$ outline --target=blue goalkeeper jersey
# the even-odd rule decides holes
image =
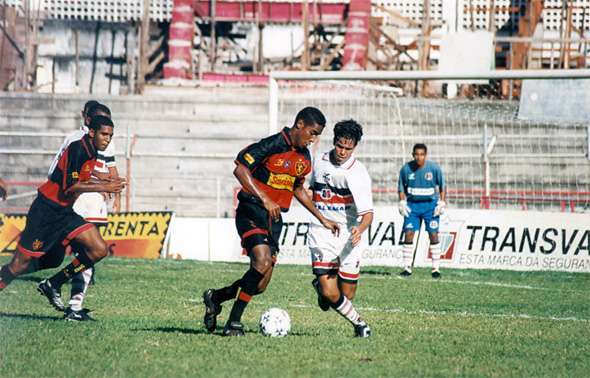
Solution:
[[[437,200],[438,198],[437,186],[441,192],[446,186],[441,169],[436,163],[426,160],[424,167],[420,170],[414,160],[404,165],[400,171],[398,190],[405,193],[408,201],[413,202],[421,202]]]

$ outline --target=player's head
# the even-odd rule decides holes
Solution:
[[[353,119],[348,120],[344,120],[337,123],[334,127],[334,149],[331,157],[332,161],[338,165],[341,165],[349,159],[361,139],[363,134],[361,125]]]
[[[110,118],[111,118],[111,111],[106,105],[98,103],[90,108],[89,109],[87,114],[90,119],[91,119],[97,116],[104,116]]]
[[[316,137],[320,135],[325,127],[326,121],[325,117],[319,109],[312,107],[306,107],[297,114],[294,124],[290,131],[291,140],[296,148],[307,148],[311,143],[315,142]]]
[[[426,160],[427,154],[427,148],[425,144],[419,143],[414,145],[413,150],[412,157],[413,155],[414,160],[419,167],[423,166]]]
[[[109,117],[103,116],[94,116],[90,121],[88,134],[90,137],[94,146],[97,150],[104,151],[108,146],[112,139],[113,134],[114,130],[114,125],[112,121]]]
[[[88,124],[86,124],[86,119],[88,115],[88,111],[94,106],[99,104],[99,102],[95,100],[90,100],[85,103],[85,104],[82,111],[82,116],[86,126],[88,126]]]

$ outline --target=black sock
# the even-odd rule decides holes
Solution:
[[[236,297],[240,287],[241,279],[231,284],[231,285],[218,290],[214,290],[214,295],[213,293],[214,300],[218,303],[222,303]]]
[[[90,259],[85,252],[80,252],[73,262],[68,265],[62,270],[49,279],[51,286],[57,289],[62,287],[61,286],[65,283],[71,279],[74,276],[85,271],[87,269],[93,266],[94,264]]]
[[[0,268],[0,291],[1,291],[13,281],[16,277],[10,270],[8,267],[9,264],[5,265]]]
[[[240,321],[243,313],[251,298],[255,293],[264,276],[263,274],[252,268],[250,268],[244,275],[240,281],[240,292],[233,306],[228,320],[228,324],[232,321]]]

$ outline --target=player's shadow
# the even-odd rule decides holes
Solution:
[[[193,329],[182,328],[170,327],[157,327],[155,328],[146,328],[134,329],[134,331],[143,331],[156,332],[173,333],[194,334],[198,334],[207,333],[207,332],[203,330]]]
[[[364,270],[360,273],[363,275],[381,275],[388,276],[393,275],[391,274],[393,273],[384,271],[368,270]]]
[[[48,320],[59,321],[63,320],[61,316],[48,316],[44,315],[22,314],[14,314],[2,312],[0,312],[0,317],[13,318],[27,319],[42,320]]]

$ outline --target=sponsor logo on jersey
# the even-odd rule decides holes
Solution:
[[[271,172],[268,180],[266,184],[271,187],[277,189],[284,189],[292,191],[294,186],[295,181],[295,177],[289,175],[283,174],[275,174]]]
[[[408,178],[410,180],[414,180],[415,178],[415,174],[413,173],[411,173]]]
[[[425,179],[429,181],[432,180],[433,177],[432,172],[429,172],[425,174]]]
[[[79,175],[78,172],[72,172],[72,176],[74,179],[78,179]]]
[[[248,153],[247,152],[244,156],[244,158],[249,164],[253,164],[255,161],[255,159]]]
[[[274,164],[274,166],[280,166],[284,164],[284,159],[278,159]]]
[[[35,242],[33,242],[33,250],[38,250],[43,247],[43,242],[38,240],[37,238]]]
[[[307,166],[305,163],[301,162],[297,162],[295,165],[295,171],[297,175],[302,175],[305,171],[307,167]]]
[[[329,183],[330,179],[330,174],[331,173],[328,172],[324,173],[322,177],[323,177],[324,181],[327,183]]]
[[[285,165],[283,165],[287,168],[290,167],[291,164],[290,161],[285,162]]]

